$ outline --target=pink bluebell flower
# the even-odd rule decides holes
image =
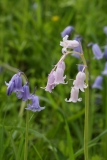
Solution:
[[[48,79],[46,87],[42,89],[46,89],[44,90],[47,91],[51,93],[52,92],[52,88],[53,90],[55,86],[54,81],[55,83],[55,74],[54,76],[55,72],[55,71],[52,70],[50,74],[48,75]],[[42,88],[42,87],[41,86],[41,88]]]
[[[61,36],[64,37],[67,35],[69,36],[71,33],[72,32],[74,31],[74,27],[70,26],[68,26],[61,32]]]
[[[102,59],[103,55],[103,54],[99,46],[97,45],[99,44],[94,44],[92,45],[92,49],[94,56],[94,58],[100,60],[98,59]]]
[[[54,73],[55,79],[54,83],[55,85],[60,84],[66,84],[68,83],[64,82],[65,77],[66,79],[66,74],[64,77],[65,63],[64,61],[60,61],[57,65],[56,71]]]
[[[34,112],[43,110],[44,109],[46,108],[44,107],[40,107],[39,101],[39,97],[34,95],[32,95],[31,98],[32,103],[27,105],[27,108],[24,109],[29,110],[30,110]]]
[[[87,88],[87,86],[84,82],[86,78],[86,76],[84,72],[79,71],[76,77],[76,80],[73,81],[73,84],[75,88],[79,89],[83,92],[84,92],[84,88]]]
[[[79,90],[78,88],[72,87],[71,90],[71,92],[69,100],[68,101],[66,97],[65,101],[68,102],[72,102],[76,103],[78,101],[82,101],[82,98],[78,98]]]
[[[60,46],[61,46],[65,49],[62,49],[62,53],[64,54],[64,50],[67,50],[68,48],[73,49],[74,49],[74,48],[79,46],[79,42],[75,40],[68,40],[68,35],[67,35],[62,39],[64,40],[60,42]]]
[[[97,76],[97,77],[94,82],[92,86],[92,88],[101,89],[102,89],[102,85],[103,77],[101,76]]]
[[[20,72],[16,74],[15,74],[9,82],[10,83],[5,82],[5,83],[8,87],[7,88],[7,95],[9,95],[13,92],[21,92],[19,91],[23,92],[22,83],[21,73]]]

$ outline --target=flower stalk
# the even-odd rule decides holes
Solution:
[[[25,139],[25,145],[24,156],[24,160],[27,160],[28,158],[28,135],[29,121],[29,111],[26,111],[26,126]]]
[[[85,91],[85,113],[84,128],[84,154],[85,160],[88,160],[88,139],[89,135],[88,137],[89,130],[88,132],[89,122],[89,86],[88,81],[89,77],[88,68],[86,67],[85,71],[86,75],[86,81],[87,87]],[[81,57],[83,62],[85,66],[87,66],[86,62],[86,61],[83,54],[81,54]]]

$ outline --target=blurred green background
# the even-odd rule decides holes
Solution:
[[[17,99],[14,93],[8,97],[6,94],[6,90],[5,81],[8,82],[14,74],[12,67],[17,68],[24,72],[29,80],[31,92],[34,91],[35,86],[37,86],[36,94],[40,97],[40,102],[41,106],[46,106],[46,109],[38,113],[34,113],[30,112],[29,133],[29,149],[28,160],[70,160],[70,145],[73,146],[75,156],[77,160],[83,160],[83,149],[84,118],[84,93],[81,94],[83,101],[80,103],[66,103],[64,99],[69,97],[69,95],[72,83],[69,79],[74,79],[78,71],[76,64],[81,63],[81,60],[75,58],[69,55],[65,60],[66,64],[65,74],[67,75],[68,85],[60,85],[55,88],[52,94],[46,92],[39,87],[46,87],[47,77],[53,67],[62,55],[61,50],[60,41],[62,40],[61,33],[69,24],[74,27],[76,31],[71,34],[70,39],[73,39],[75,35],[80,34],[84,39],[83,46],[84,54],[90,66],[91,76],[90,74],[91,79],[90,84],[91,85],[97,75],[99,75],[104,67],[105,59],[99,62],[93,59],[93,55],[90,48],[90,55],[88,55],[86,44],[91,42],[98,43],[103,51],[103,46],[106,45],[106,38],[102,28],[107,25],[107,0],[94,0],[92,1],[86,0],[17,0],[19,1],[12,0],[0,0],[0,66],[0,109],[0,160],[23,160],[24,150],[25,126],[25,118],[26,110],[24,110],[26,104]],[[97,104],[95,102],[95,98],[103,94],[101,91],[92,91],[90,86],[91,99],[90,102],[90,117],[91,121],[90,126],[90,140],[102,134],[105,134],[104,130],[107,128],[103,127],[105,123],[104,118],[106,116],[105,111],[106,104],[102,102]],[[103,138],[99,137],[97,142],[94,143],[90,149],[90,160],[107,160],[105,148],[106,149]],[[70,134],[73,143],[69,145],[69,135]],[[69,134],[67,129],[69,125]]]

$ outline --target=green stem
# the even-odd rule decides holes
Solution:
[[[25,140],[25,147],[24,156],[24,160],[27,160],[28,156],[28,135],[29,121],[29,111],[26,111],[26,127]]]
[[[85,160],[88,160],[88,136],[89,130],[88,132],[89,120],[89,86],[88,81],[89,77],[88,68],[86,67],[85,71],[86,73],[86,83],[88,86],[85,91],[85,120],[84,124],[85,122],[84,127],[84,152]],[[81,57],[83,62],[85,66],[87,66],[86,62],[86,61],[83,54],[81,54]]]

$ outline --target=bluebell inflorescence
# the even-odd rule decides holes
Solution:
[[[21,74],[22,76],[23,72],[19,72],[13,76],[9,82],[10,83],[5,82],[5,83],[7,86],[7,95],[10,96],[12,92],[15,92],[16,93],[16,97],[19,99],[22,99],[22,101],[28,101],[28,100],[32,102],[32,104],[28,104],[27,106],[29,107],[24,109],[29,110],[30,110],[34,112],[43,110],[45,107],[40,107],[39,102],[39,97],[34,95],[35,94],[31,94],[30,92],[28,80],[23,86],[22,83],[22,79]]]

